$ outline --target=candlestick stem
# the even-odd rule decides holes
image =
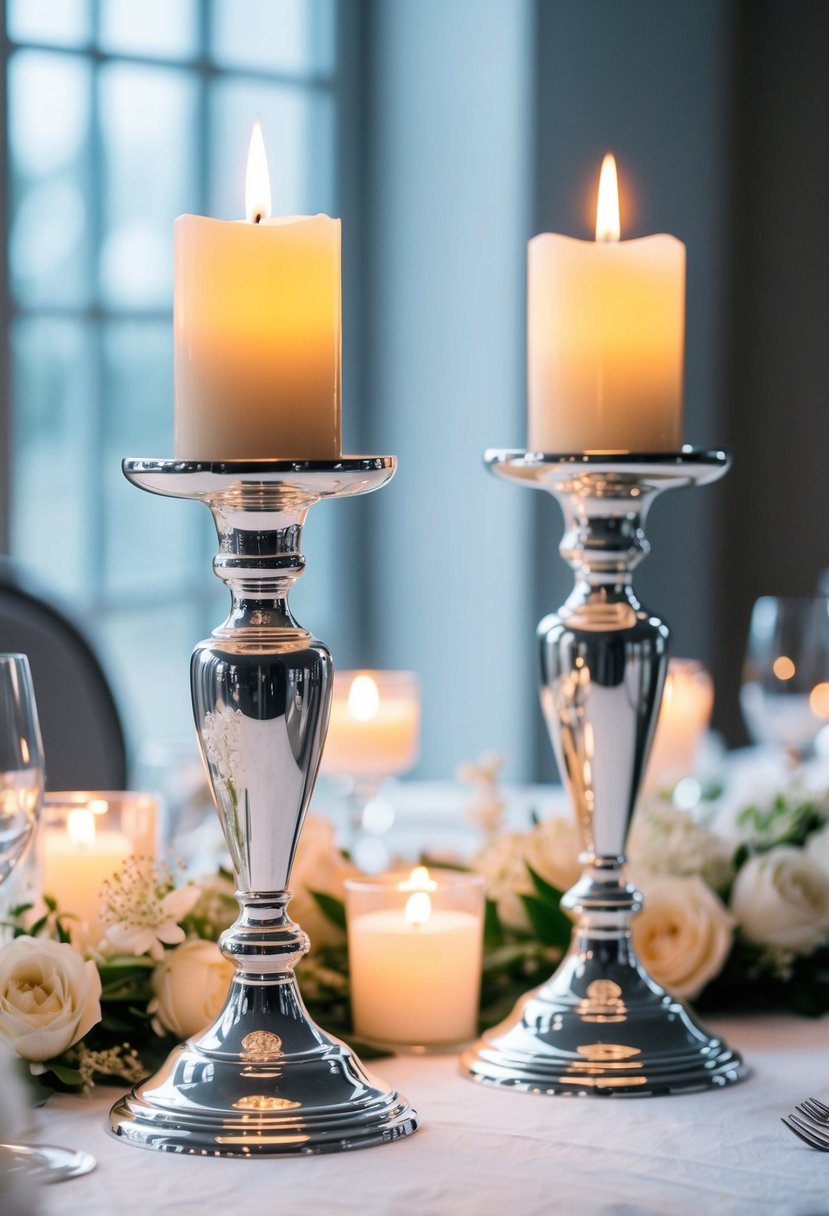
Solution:
[[[548,456],[518,452],[488,452],[486,461],[497,475],[554,493],[563,507],[566,527],[559,551],[575,572],[575,587],[563,606],[539,624],[542,706],[563,780],[568,788],[582,841],[583,874],[561,902],[576,920],[570,949],[552,978],[523,1000],[507,1020],[486,1033],[463,1058],[464,1068],[472,1078],[486,1083],[551,1094],[658,1094],[729,1084],[743,1075],[741,1058],[697,1023],[688,1010],[650,977],[636,957],[631,938],[630,919],[642,907],[642,896],[623,876],[626,840],[658,713],[668,661],[669,629],[664,621],[640,603],[632,587],[633,571],[649,550],[644,528],[649,505],[662,490],[705,483],[723,474],[729,462],[723,453],[685,451],[666,455]]]

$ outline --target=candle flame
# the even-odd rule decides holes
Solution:
[[[616,163],[613,155],[609,153],[604,157],[601,169],[598,196],[596,226],[596,241],[618,241],[620,237],[619,194]]]
[[[432,910],[430,896],[424,891],[417,891],[409,897],[404,910],[404,918],[407,925],[414,926],[421,926],[427,923],[431,917]]]
[[[263,133],[261,125],[258,119],[254,123],[250,140],[247,162],[245,190],[246,217],[249,222],[258,223],[271,215],[271,189]]]
[[[95,819],[91,811],[85,808],[77,808],[70,811],[67,817],[67,830],[70,840],[75,844],[86,846],[92,846],[95,842],[96,834]]]
[[[398,884],[398,889],[402,891],[433,891],[438,889],[438,883],[431,876],[427,867],[423,865],[419,865],[414,868],[407,879]]]
[[[379,690],[376,683],[370,675],[358,675],[353,681],[350,688],[347,701],[348,711],[353,718],[361,722],[371,721],[377,714],[380,702]]]

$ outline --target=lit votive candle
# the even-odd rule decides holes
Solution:
[[[420,712],[418,677],[413,673],[400,671],[345,671],[335,673],[330,721],[322,762],[323,772],[356,776],[389,776],[404,773],[414,765],[418,757]]]
[[[454,1048],[471,1040],[477,1032],[483,941],[484,884],[482,876],[451,871],[430,871],[418,866],[410,875],[392,874],[346,880],[346,897],[352,1014],[355,1033],[362,1040],[396,1050],[426,1051]]]
[[[645,781],[646,789],[655,790],[675,784],[683,778],[694,775],[700,745],[709,725],[714,699],[713,682],[709,673],[698,661],[685,659],[671,659]]]
[[[132,856],[155,857],[157,807],[155,799],[147,793],[106,791],[72,791],[47,794],[44,800],[43,825],[39,835],[38,851],[42,891],[56,900],[60,911],[74,915],[92,943],[104,937],[105,927],[99,917],[101,887]]]

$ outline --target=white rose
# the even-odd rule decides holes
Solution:
[[[829,877],[813,858],[795,846],[778,846],[765,853],[751,857],[739,871],[732,890],[731,908],[747,938],[757,943],[782,947],[806,955],[829,939]]]
[[[154,1026],[157,1031],[167,1031],[184,1040],[205,1028],[216,1018],[224,1003],[234,971],[233,964],[223,957],[217,943],[191,938],[166,953],[163,959],[153,970],[152,985],[155,995],[148,1007],[148,1011],[154,1018]]]
[[[806,854],[819,865],[822,870],[829,875],[829,823],[824,827],[810,835],[805,846]]]
[[[70,944],[23,936],[16,939],[0,949],[0,1034],[21,1057],[33,1062],[43,1062],[58,1056],[82,1038],[101,1018],[101,980],[95,964],[84,960]]]
[[[583,848],[573,819],[555,816],[536,826],[528,837],[527,862],[539,876],[562,892],[566,891],[580,878],[582,867],[578,859]]]
[[[719,973],[731,949],[734,922],[723,904],[699,876],[673,876],[636,874],[636,885],[641,887],[645,897],[643,910],[632,920],[632,935],[635,950],[648,972],[673,995],[681,999],[692,999]]]
[[[577,830],[571,820],[560,817],[553,817],[532,829],[530,833],[509,833],[496,837],[473,859],[472,867],[485,877],[488,898],[496,902],[499,918],[504,925],[519,930],[530,930],[530,924],[520,895],[532,893],[534,889],[527,865],[558,890],[566,891],[578,878],[582,870],[578,858],[580,846]]]
[[[343,939],[342,931],[323,913],[311,892],[320,892],[344,901],[344,881],[360,873],[356,867],[346,859],[336,844],[334,828],[328,821],[316,815],[309,814],[304,823],[290,879],[290,888],[293,894],[288,910],[291,917],[308,933],[313,948],[329,944],[335,944]]]

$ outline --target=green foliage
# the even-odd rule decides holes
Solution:
[[[346,927],[346,916],[344,902],[326,893],[311,890],[310,893],[320,909],[329,921],[345,933]]]

